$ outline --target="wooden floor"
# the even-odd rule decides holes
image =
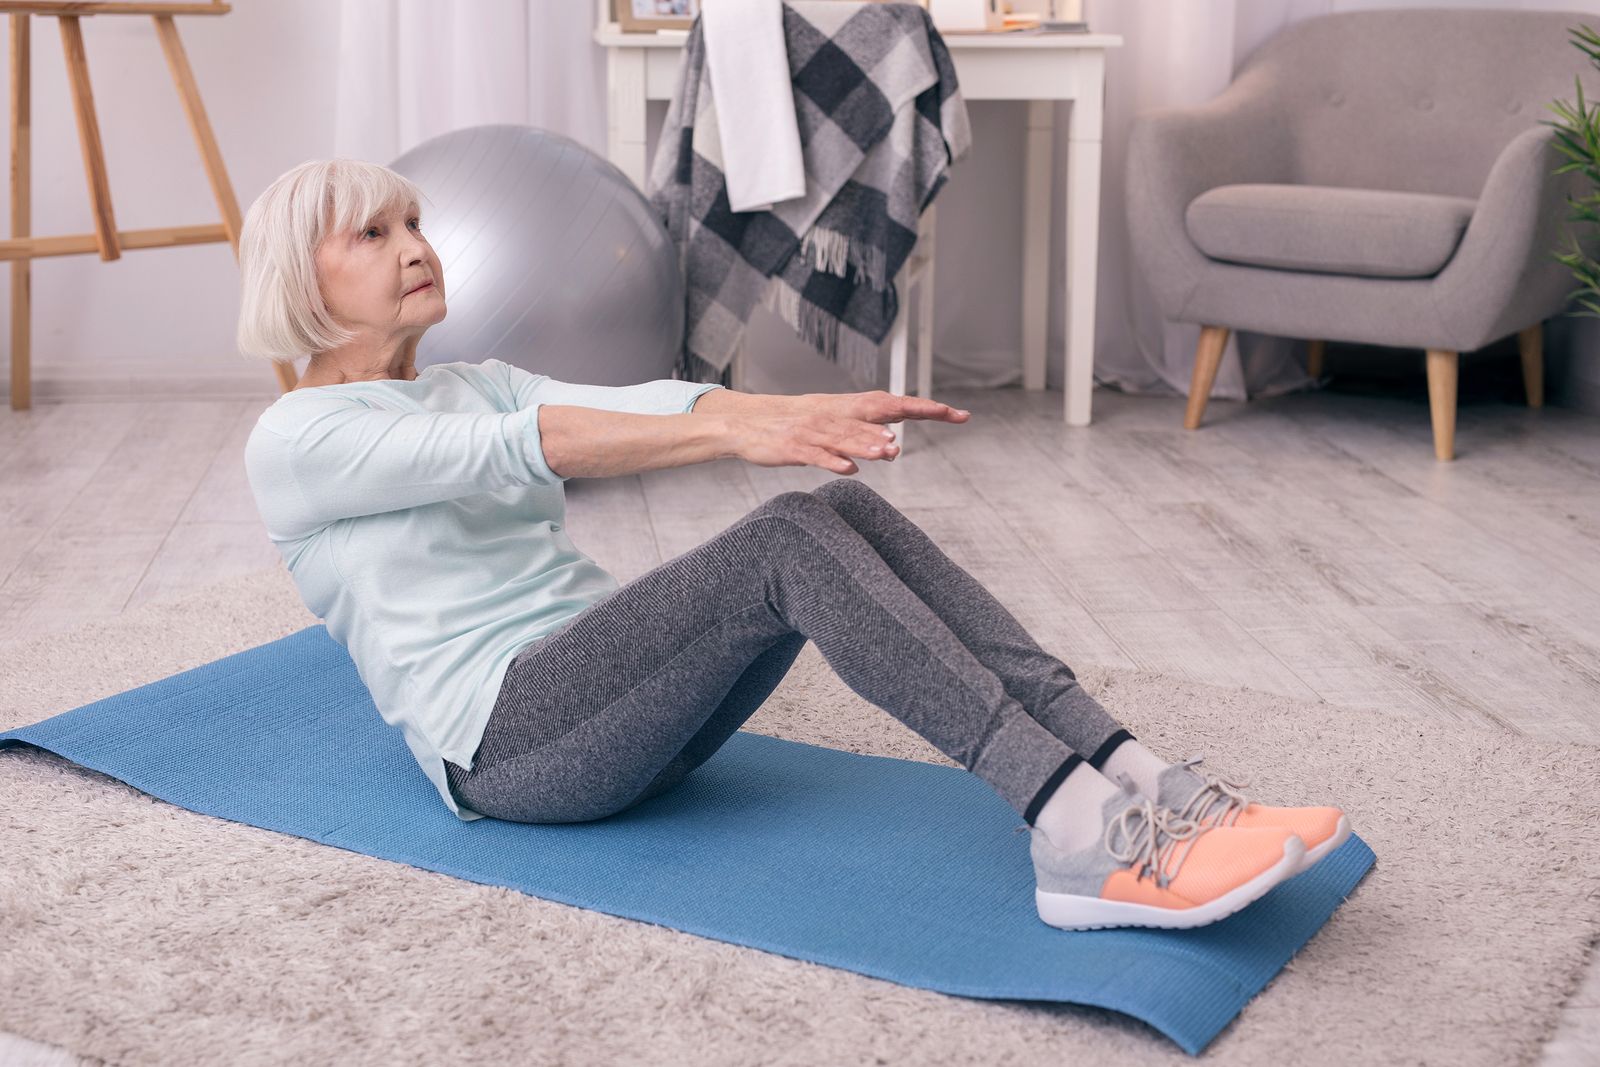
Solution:
[[[858,476],[898,505],[1069,663],[1151,668],[1188,678],[1376,708],[1445,728],[1463,719],[1492,721],[1527,735],[1600,745],[1600,420],[1558,406],[1537,410],[1495,401],[1462,403],[1454,463],[1434,460],[1425,404],[1413,398],[1313,392],[1241,404],[1213,400],[1200,431],[1182,430],[1183,399],[1134,397],[1097,390],[1092,427],[1065,427],[1060,392],[941,390],[938,398],[974,411],[966,426],[907,422],[906,453],[893,463],[866,463]],[[41,403],[29,412],[0,411],[0,641],[64,629],[278,562],[254,509],[241,459],[246,436],[270,395],[254,399]],[[568,482],[569,530],[578,545],[624,581],[706,539],[776,492],[818,485],[834,475],[816,468],[766,468],[725,460],[634,477]],[[1562,1030],[1546,1048],[1545,1067],[1600,1061],[1600,966],[1565,1006]],[[75,1058],[0,1035],[0,1063],[75,1064]]]

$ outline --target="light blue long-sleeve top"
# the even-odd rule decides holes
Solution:
[[[445,759],[470,770],[508,665],[521,648],[620,587],[616,578],[575,547],[565,531],[564,477],[552,471],[542,450],[537,411],[542,404],[573,405],[644,414],[682,414],[716,384],[660,379],[618,388],[567,383],[493,359],[429,365],[414,378],[349,382],[290,390],[263,411],[245,446],[246,471],[260,513],[307,606],[347,650],[385,723],[400,729],[416,760],[452,812],[465,822],[485,817],[456,803],[445,778]]]

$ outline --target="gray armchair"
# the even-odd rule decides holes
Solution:
[[[1574,98],[1574,76],[1585,72],[1587,59],[1567,35],[1581,16],[1561,12],[1437,9],[1356,11],[1309,19],[1290,26],[1251,54],[1223,93],[1200,107],[1151,111],[1135,119],[1128,148],[1126,206],[1135,257],[1169,320],[1202,324],[1184,425],[1198,428],[1230,328],[1311,339],[1312,376],[1320,375],[1321,345],[1328,339],[1424,349],[1436,457],[1453,458],[1458,355],[1518,332],[1529,405],[1542,404],[1541,323],[1564,308],[1577,281],[1551,254],[1574,238],[1593,250],[1594,228],[1568,222],[1567,195],[1584,196],[1581,173],[1551,174],[1566,159],[1554,146],[1549,101]]]

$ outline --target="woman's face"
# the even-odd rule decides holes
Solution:
[[[408,204],[392,204],[359,231],[328,233],[316,252],[319,287],[333,317],[342,325],[378,341],[413,332],[419,335],[447,315],[440,260],[421,230],[419,206],[414,201]]]

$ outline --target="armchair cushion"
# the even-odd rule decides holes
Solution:
[[[1434,275],[1451,259],[1471,219],[1476,201],[1470,198],[1435,194],[1303,184],[1247,183],[1216,186],[1191,200],[1185,211],[1185,227],[1191,240],[1208,257],[1226,262],[1281,269],[1387,278],[1414,278]]]

